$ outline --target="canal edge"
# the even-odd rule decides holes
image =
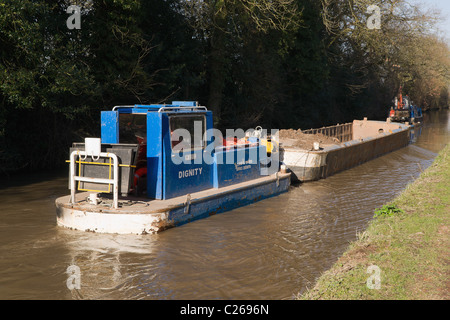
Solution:
[[[347,249],[333,266],[319,277],[311,288],[307,288],[294,297],[299,300],[433,300],[446,300],[450,298],[448,289],[449,285],[448,250],[450,246],[449,234],[450,226],[449,216],[450,198],[450,144],[447,144],[439,153],[430,167],[425,170],[394,199],[383,207],[399,209],[391,215],[383,214],[371,220],[366,230],[358,235],[358,239],[351,243]]]

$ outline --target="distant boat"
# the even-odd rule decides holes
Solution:
[[[394,102],[389,111],[388,118],[393,122],[408,122],[412,124],[422,122],[423,118],[422,109],[413,103],[410,99],[408,95],[403,96],[402,91],[402,87],[400,87],[398,95],[394,98]]]

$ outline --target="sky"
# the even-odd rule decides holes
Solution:
[[[418,3],[423,4],[427,7],[431,9],[436,9],[441,12],[443,20],[438,23],[437,25],[441,32],[441,35],[447,38],[447,42],[450,46],[450,0],[414,0],[413,3]]]

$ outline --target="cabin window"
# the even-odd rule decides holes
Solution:
[[[146,127],[146,114],[119,114],[119,142],[122,143],[141,144],[146,143],[147,132]]]
[[[205,115],[174,115],[169,118],[170,123],[171,141],[171,146],[174,151],[182,151],[204,149],[206,144],[205,142],[206,120]]]

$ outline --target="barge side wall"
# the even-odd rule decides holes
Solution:
[[[313,181],[328,177],[339,172],[356,166],[375,158],[406,146],[410,143],[410,127],[403,124],[377,121],[355,120],[353,124],[353,140],[344,143],[340,145],[330,146],[320,151],[310,151],[298,149],[292,149],[288,148],[284,150],[283,159],[285,163],[293,174],[292,181]],[[381,128],[384,132],[379,132]]]
[[[375,138],[367,138],[361,142],[354,140],[346,143],[344,147],[333,149],[328,152],[326,160],[326,166],[322,167],[320,178],[325,178],[339,172],[356,166],[388,153],[406,146],[409,144],[409,130],[403,130],[398,132]]]

